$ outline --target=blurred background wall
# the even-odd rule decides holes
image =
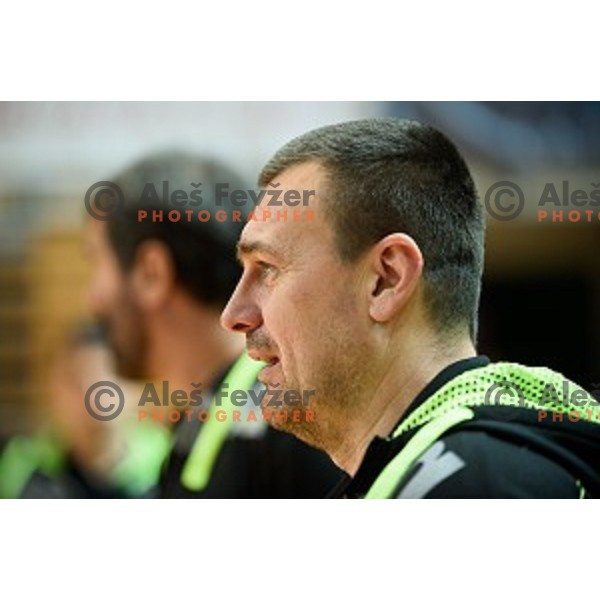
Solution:
[[[600,181],[600,103],[420,103],[416,102],[230,103],[68,103],[0,103],[0,435],[29,431],[43,421],[49,358],[71,328],[87,317],[83,299],[88,269],[81,248],[85,191],[96,181],[110,179],[118,170],[149,152],[175,148],[217,155],[245,174],[253,186],[259,168],[277,148],[292,137],[316,126],[358,118],[384,116],[412,117],[437,126],[455,141],[469,162],[482,198],[494,182],[508,180],[518,184],[527,199],[522,214],[510,221],[489,220],[484,288],[481,309],[480,350],[497,360],[505,359],[550,366],[594,389],[600,387],[600,222],[538,222],[537,201],[546,183],[569,181],[570,188],[591,191]]]

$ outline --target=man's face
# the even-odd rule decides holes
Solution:
[[[87,300],[90,308],[105,330],[111,348],[114,354],[118,375],[130,378],[142,378],[144,373],[147,338],[141,311],[136,301],[130,276],[123,272],[108,238],[107,225],[103,222],[90,220],[86,232],[86,248],[92,264],[93,273],[88,287]]]
[[[323,208],[324,197],[327,193],[323,168],[314,163],[304,163],[288,168],[275,178],[282,190],[316,190],[316,196],[310,200],[310,206],[302,208],[303,218],[296,223],[291,217],[294,209],[284,206],[270,208],[265,200],[256,210],[257,221],[250,221],[243,230],[239,243],[239,253],[244,269],[243,275],[222,316],[222,323],[226,328],[245,334],[251,357],[270,363],[260,373],[259,378],[269,389],[307,391],[315,390],[304,410],[314,411],[314,423],[301,418],[299,423],[271,421],[274,426],[290,431],[314,446],[324,448],[322,440],[327,439],[330,445],[333,433],[328,426],[332,414],[351,409],[351,399],[359,384],[358,372],[368,352],[368,313],[364,309],[366,298],[361,285],[361,265],[342,262],[336,250],[332,225]],[[277,218],[276,213],[285,209],[288,213],[287,223]],[[272,217],[264,222],[265,211],[271,211]],[[312,210],[313,220],[305,218]]]

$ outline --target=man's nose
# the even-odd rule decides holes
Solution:
[[[235,332],[247,334],[261,326],[262,318],[260,310],[256,303],[252,301],[250,295],[244,291],[242,287],[238,285],[223,311],[220,318],[221,324],[225,329]]]

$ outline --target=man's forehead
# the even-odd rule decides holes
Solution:
[[[325,238],[324,229],[328,227],[321,206],[324,184],[324,169],[318,162],[310,161],[288,167],[275,177],[263,188],[266,192],[261,202],[255,209],[255,219],[251,219],[244,227],[238,245],[238,254],[242,255],[252,251],[262,251],[283,256],[290,256],[296,248],[300,250],[304,245],[314,243],[316,238]],[[288,203],[285,198],[294,198],[294,202]],[[298,192],[291,196],[285,193]]]
[[[268,253],[273,255],[282,256],[288,255],[294,244],[295,238],[299,233],[293,229],[290,231],[285,227],[286,223],[268,222],[255,222],[251,221],[243,228],[238,244],[238,255],[241,256],[254,252]]]
[[[88,246],[95,246],[100,244],[104,239],[106,235],[106,225],[105,223],[94,219],[90,217],[85,223],[84,228],[84,243]]]
[[[322,189],[325,183],[326,177],[326,169],[322,164],[315,160],[309,160],[289,166],[274,177],[268,184],[279,184],[287,189],[295,189],[299,191],[303,189],[311,190],[315,190],[318,195],[323,193]]]

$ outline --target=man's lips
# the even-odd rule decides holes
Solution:
[[[247,352],[251,359],[256,361],[269,362],[275,358],[275,356],[271,354],[263,352],[257,349],[247,348]]]
[[[274,358],[269,361],[265,367],[263,367],[259,373],[258,378],[261,383],[265,384],[269,383],[271,378],[274,374],[278,367],[280,363],[279,358]]]
[[[275,354],[264,352],[259,351],[261,350],[256,349],[252,349],[248,348],[247,352],[250,358],[256,361],[268,363],[266,364],[270,365],[279,362],[279,358]]]

